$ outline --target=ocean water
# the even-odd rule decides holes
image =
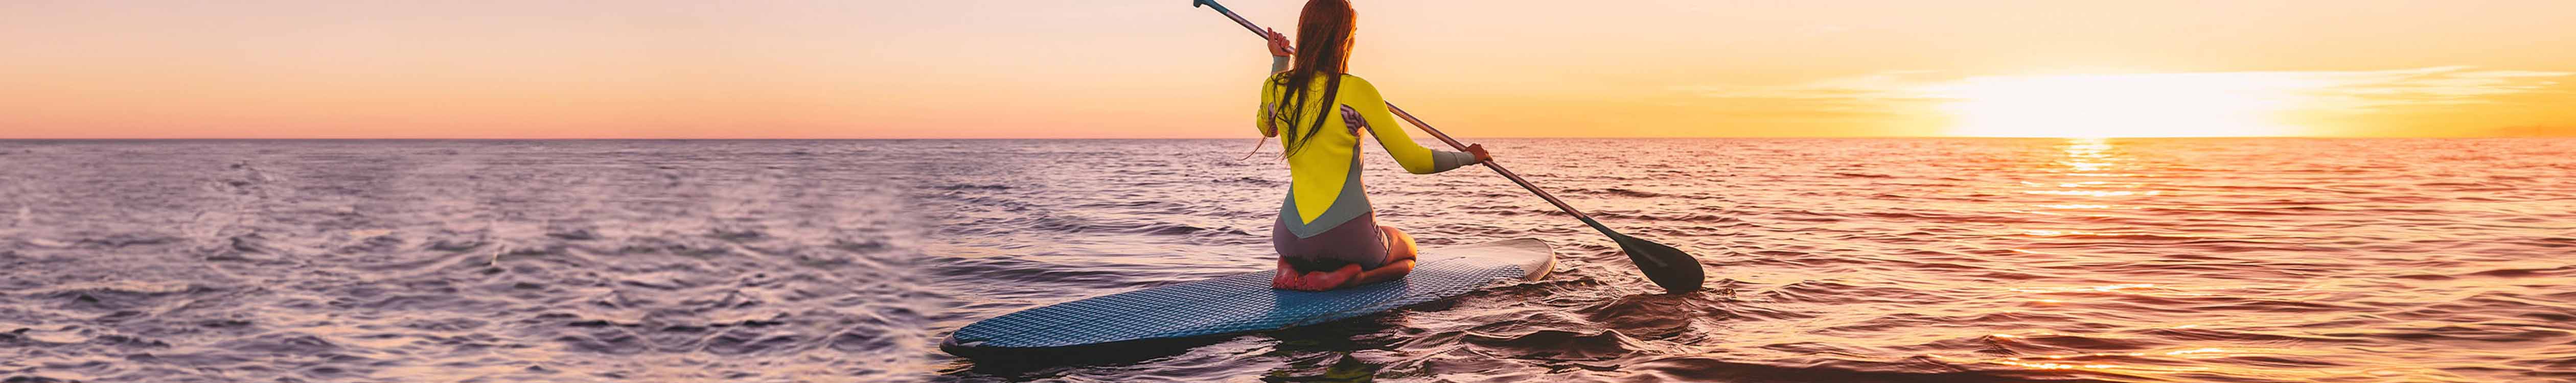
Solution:
[[[1480,167],[1433,175],[1407,175],[1372,147],[1367,182],[1383,223],[1412,231],[1426,247],[1528,236],[1559,248],[1557,275],[1430,305],[1319,326],[1209,340],[1198,346],[1066,364],[983,364],[938,353],[938,337],[972,321],[1055,302],[1268,268],[1268,227],[1287,185],[1274,146],[1248,158],[1251,140],[670,141],[0,141],[0,381],[590,382],[595,381],[1138,381],[2289,382],[2576,382],[2576,139],[1843,139],[1485,140],[1504,164],[1627,234],[1676,246],[1699,256],[1710,282],[1694,294],[1660,294],[1606,239]]]

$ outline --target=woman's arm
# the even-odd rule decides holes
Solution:
[[[1293,50],[1290,46],[1287,37],[1271,29],[1268,33],[1268,47],[1273,57],[1271,72],[1272,76],[1264,79],[1261,90],[1262,102],[1256,112],[1256,128],[1266,137],[1273,137],[1277,136],[1277,130],[1273,125],[1276,120],[1272,115],[1274,110],[1273,105],[1278,101],[1270,88],[1276,75],[1287,70]]]
[[[1432,150],[1412,141],[1405,129],[1399,125],[1376,88],[1366,81],[1355,76],[1345,77],[1338,97],[1340,103],[1363,120],[1370,133],[1391,156],[1410,173],[1419,174],[1437,173],[1480,162],[1478,154]],[[1482,149],[1478,146],[1470,149]]]
[[[1293,54],[1293,48],[1288,38],[1274,30],[1269,30],[1267,41],[1269,50],[1273,56],[1271,73],[1275,74],[1289,70],[1290,65],[1290,59]]]
[[[1276,137],[1278,130],[1273,126],[1276,122],[1272,115],[1274,110],[1273,106],[1277,101],[1278,95],[1270,90],[1274,83],[1269,78],[1265,78],[1260,89],[1261,95],[1261,103],[1256,110],[1256,128],[1262,133],[1263,137]]]

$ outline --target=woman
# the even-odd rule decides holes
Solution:
[[[1396,122],[1377,90],[1368,81],[1345,73],[1355,16],[1347,0],[1313,0],[1301,11],[1297,41],[1308,49],[1292,50],[1286,37],[1272,30],[1268,35],[1274,74],[1264,81],[1257,125],[1265,137],[1280,137],[1292,175],[1291,188],[1273,229],[1273,243],[1280,256],[1274,288],[1320,291],[1400,278],[1413,268],[1415,244],[1402,230],[1377,224],[1361,183],[1360,133],[1366,132],[1411,174],[1430,174],[1491,160],[1480,145],[1467,147],[1467,153],[1429,150],[1413,142]]]

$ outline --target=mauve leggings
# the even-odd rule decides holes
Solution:
[[[1364,269],[1374,269],[1384,265],[1387,252],[1384,233],[1374,222],[1374,212],[1351,219],[1312,237],[1298,238],[1282,224],[1274,222],[1273,235],[1273,244],[1280,257],[1296,269],[1302,271],[1327,271],[1339,268],[1345,264],[1358,264]]]

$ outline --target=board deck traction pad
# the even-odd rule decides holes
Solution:
[[[1544,241],[1522,238],[1427,250],[1418,258],[1416,268],[1403,279],[1331,291],[1315,292],[1271,289],[1274,270],[1254,272],[1076,300],[999,316],[962,327],[943,342],[943,348],[988,349],[1036,349],[1078,346],[1138,340],[1180,338],[1274,330],[1346,319],[1460,295],[1503,280],[1534,280],[1545,276],[1554,267],[1553,254]]]

